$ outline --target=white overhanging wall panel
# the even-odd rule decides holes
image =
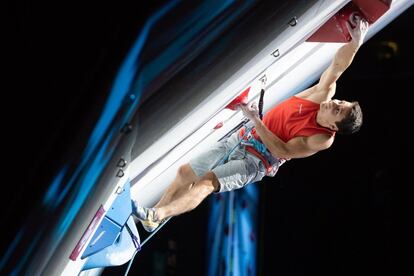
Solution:
[[[160,197],[165,188],[169,185],[175,175],[177,168],[201,152],[209,148],[211,144],[223,137],[243,120],[242,113],[223,109],[231,100],[247,87],[251,86],[249,100],[258,100],[260,89],[260,77],[265,74],[267,78],[264,112],[283,99],[307,87],[317,80],[322,72],[329,64],[338,48],[344,44],[340,43],[325,43],[303,42],[313,30],[328,18],[342,6],[344,1],[333,1],[337,6],[328,6],[323,10],[318,10],[321,6],[309,11],[306,15],[313,19],[305,25],[295,30],[288,29],[277,38],[250,62],[225,83],[180,123],[172,127],[168,134],[162,137],[132,162],[131,167],[131,179],[133,179],[144,170],[146,166],[161,156],[166,155],[149,170],[140,177],[131,190],[134,197],[145,206],[152,206]],[[366,38],[368,39],[380,30],[407,8],[412,5],[413,1],[394,1],[389,11],[371,26]],[[271,54],[275,48],[289,50],[275,61]],[[195,130],[189,130],[187,126],[194,120],[205,123],[201,127]],[[214,126],[220,122],[225,122],[223,127],[216,131],[212,131]],[[189,131],[191,135],[186,139],[180,139],[189,135]],[[212,117],[212,110],[216,110]]]

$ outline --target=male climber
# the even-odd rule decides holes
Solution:
[[[296,158],[308,157],[322,150],[328,149],[334,142],[335,134],[349,134],[357,132],[362,124],[362,113],[358,102],[351,102],[333,99],[336,89],[336,82],[344,71],[348,68],[361,45],[368,30],[368,21],[356,16],[356,25],[354,29],[347,23],[348,29],[352,39],[337,51],[330,65],[323,73],[318,83],[282,102],[267,112],[261,121],[255,103],[240,106],[245,116],[252,122],[254,127],[250,133],[246,133],[245,127],[228,138],[217,143],[206,152],[180,167],[174,180],[166,190],[158,203],[152,208],[142,207],[132,199],[133,213],[141,222],[147,231],[154,231],[164,219],[193,210],[210,194],[229,191],[241,188],[250,183],[260,181],[265,175],[274,176],[278,168],[284,161]],[[227,161],[223,164],[219,164],[225,155],[229,155]],[[239,142],[242,138],[242,142],[232,151]]]

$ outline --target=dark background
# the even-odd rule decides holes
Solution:
[[[339,137],[332,148],[309,158],[288,162],[273,179],[266,179],[260,184],[262,211],[261,223],[260,260],[262,275],[307,275],[313,273],[329,273],[333,275],[352,275],[356,273],[398,275],[414,274],[410,265],[413,254],[410,246],[412,230],[411,170],[412,158],[411,138],[413,113],[411,81],[414,77],[411,37],[414,32],[414,11],[412,7],[372,38],[360,49],[353,63],[338,82],[337,98],[359,101],[364,111],[364,124],[358,135]],[[100,4],[99,8],[79,5],[59,5],[24,2],[10,6],[10,38],[3,42],[7,49],[4,53],[3,65],[6,71],[2,95],[1,121],[3,128],[2,158],[3,163],[2,224],[6,225],[3,243],[7,243],[40,199],[55,171],[76,145],[80,129],[91,124],[99,110],[93,109],[105,100],[104,91],[115,69],[148,14],[159,6],[160,2],[153,2],[150,6],[113,4]],[[207,205],[203,204],[198,210],[175,219],[160,234],[160,238],[136,259],[135,265],[140,272],[139,263],[146,263],[140,275],[149,275],[158,264],[148,264],[152,260],[167,260],[168,254],[176,254],[175,263],[163,267],[171,275],[201,275],[204,270],[204,228],[207,216]],[[393,51],[388,42],[395,42],[399,50]]]

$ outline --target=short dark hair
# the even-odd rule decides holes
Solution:
[[[356,132],[359,131],[362,125],[363,119],[361,107],[357,101],[353,101],[355,102],[352,102],[352,107],[350,111],[346,117],[341,121],[336,123],[338,129],[337,133],[340,134],[351,134]]]

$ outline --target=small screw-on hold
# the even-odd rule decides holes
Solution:
[[[218,129],[222,127],[224,125],[223,122],[221,122],[217,124],[213,129]]]
[[[117,166],[118,167],[125,167],[127,163],[127,161],[122,158],[118,161]]]
[[[114,193],[118,194],[121,194],[124,190],[122,187],[118,186],[116,192]]]
[[[121,169],[119,169],[116,175],[116,176],[120,178],[124,176],[124,171]]]
[[[275,57],[278,57],[280,55],[279,50],[280,49],[276,49],[274,52],[273,51],[271,55]]]
[[[133,128],[131,124],[126,123],[122,128],[121,131],[123,133],[127,133],[131,132]]]
[[[292,27],[296,26],[298,22],[296,15],[295,17],[294,17],[290,20],[288,24]]]
[[[266,85],[267,79],[266,73],[265,75],[264,75],[260,78],[259,79],[262,85]]]

